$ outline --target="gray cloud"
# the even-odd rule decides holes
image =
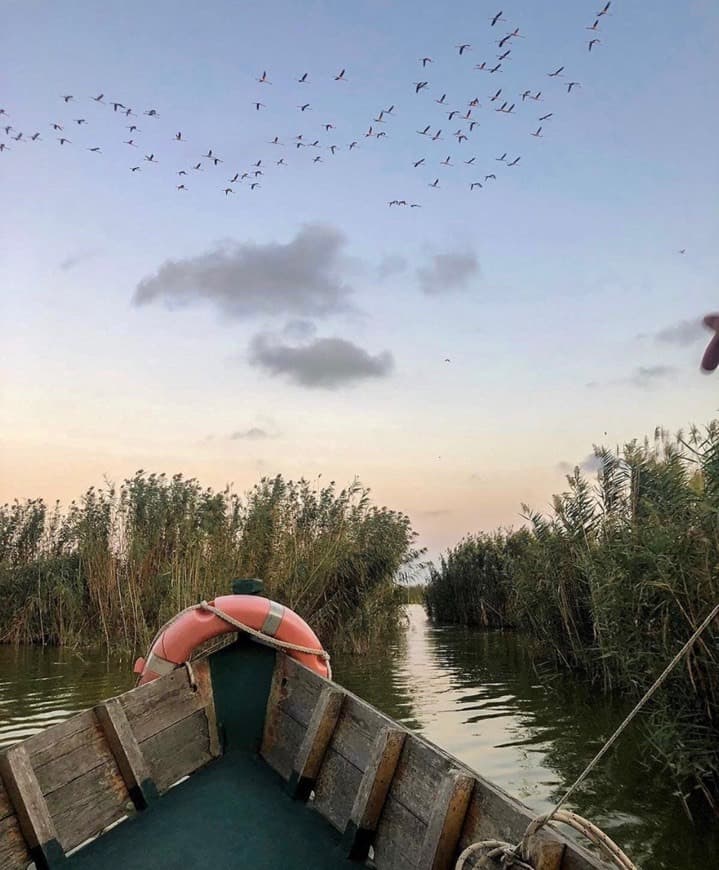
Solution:
[[[477,255],[471,252],[457,253],[437,254],[432,257],[429,265],[418,268],[416,273],[420,289],[427,294],[441,294],[465,289],[473,278],[479,274],[480,269]]]
[[[274,437],[266,430],[259,427],[251,427],[245,430],[239,430],[230,434],[230,440],[248,440],[255,441],[268,439]]]
[[[303,346],[289,346],[266,334],[259,334],[253,338],[250,348],[250,362],[273,375],[286,375],[290,381],[305,387],[331,389],[364,379],[385,377],[395,368],[392,354],[386,351],[374,356],[352,342],[339,338],[321,338]]]
[[[559,462],[556,467],[560,471],[566,474],[570,474],[574,472],[575,467],[579,467],[580,470],[587,473],[595,473],[602,467],[602,460],[593,453],[591,453],[578,463],[571,463],[564,461]]]
[[[656,332],[653,337],[658,341],[663,343],[674,344],[681,346],[687,346],[695,343],[706,335],[706,330],[700,319],[687,319],[679,322]]]
[[[291,340],[304,340],[313,337],[316,333],[317,329],[315,324],[311,321],[299,318],[295,318],[287,322],[283,328],[282,335]]]
[[[211,302],[227,315],[238,318],[255,315],[273,315],[322,316],[352,308],[347,301],[352,289],[342,279],[344,261],[342,253],[346,243],[344,235],[333,227],[312,224],[302,227],[291,241],[284,243],[225,243],[204,254],[186,259],[166,261],[154,275],[144,278],[137,286],[133,299],[135,304],[140,305],[164,299],[167,304],[186,305],[200,301]]]
[[[68,271],[83,263],[96,257],[102,252],[96,249],[81,251],[68,257],[59,263],[59,268],[64,271]]]
[[[396,254],[390,254],[384,256],[376,268],[376,278],[381,281],[387,278],[405,271],[408,266],[408,262],[403,256]]]

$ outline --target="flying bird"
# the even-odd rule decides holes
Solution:
[[[112,102],[113,110],[115,112],[117,112],[118,108],[126,109],[126,108],[123,103],[117,102]]]
[[[433,62],[431,58],[429,57],[424,57],[419,60],[422,64],[423,68],[426,67],[427,63],[431,63]]]
[[[103,102],[104,94],[102,93],[97,96],[92,98],[95,102],[99,102],[97,103]]]
[[[30,137],[32,141],[37,141],[40,137],[40,133],[38,132],[36,132]]]
[[[596,38],[589,40],[588,47],[588,51],[590,52],[592,51],[592,47],[597,44],[601,44],[601,40],[597,38]]]
[[[489,175],[485,175],[484,180],[485,182],[489,180],[496,180],[496,175],[494,174],[487,174]]]
[[[308,102],[307,104],[299,105],[298,108],[303,112],[304,112],[312,107],[311,106]]]
[[[421,130],[415,131],[420,135],[428,135],[431,128],[431,125],[427,125],[423,130]]]
[[[530,98],[536,101],[541,101],[541,90],[534,95]]]
[[[499,39],[498,45],[500,49],[503,48],[506,43],[512,38],[512,34],[507,34],[507,35],[500,40]]]
[[[593,31],[599,31],[599,19],[597,18],[591,26],[589,26],[585,27],[585,29]]]
[[[66,104],[74,99],[73,95],[63,95],[62,98]]]
[[[191,168],[196,171],[203,171],[201,168],[201,162],[197,162],[199,163],[195,165]]]
[[[129,125],[127,128],[131,133],[136,132],[143,132],[138,129],[136,125]]]
[[[496,158],[495,159],[500,162],[504,162],[507,156],[507,152],[504,152],[500,157]]]
[[[463,162],[467,165],[472,165],[476,160],[476,156],[474,156],[469,159],[470,160],[466,160]]]
[[[460,44],[455,46],[458,49],[460,57],[464,52],[464,51],[471,48],[471,44]]]
[[[435,182],[430,183],[428,186],[436,188],[439,186],[439,179],[437,178],[433,181]]]
[[[490,99],[491,103],[497,100],[502,93],[502,88],[500,88]]]
[[[684,254],[686,253],[686,249],[680,249],[679,248],[678,253],[683,255]]]
[[[480,64],[476,64],[473,69],[480,70],[485,70],[486,68],[486,62],[484,61]]]
[[[449,166],[453,166],[453,164],[451,164],[451,155],[448,155],[446,159],[442,161],[440,161],[441,165]]]
[[[78,119],[74,119],[75,123],[76,123],[79,125],[81,125],[87,123],[86,119],[82,118]]]
[[[258,102],[252,103],[255,107],[257,111],[259,111],[261,107],[262,108],[266,107],[264,103]]]
[[[262,75],[256,80],[260,83],[265,83],[270,84],[272,83],[268,80],[266,71],[263,71]]]
[[[425,81],[421,81],[419,82],[414,82],[415,88],[415,93],[419,93],[419,91],[427,87],[429,82]]]
[[[532,136],[540,138],[543,136],[541,135],[542,127],[540,125],[536,131],[531,133]]]
[[[541,121],[539,122],[547,120],[553,116],[553,113],[549,113],[542,116],[537,120]]]
[[[175,136],[175,141],[183,141],[182,139],[182,135],[181,131],[178,131]]]
[[[355,140],[348,145],[348,150],[350,150],[350,151],[358,145],[358,142]]]
[[[500,71],[501,66],[501,62],[499,63],[489,70],[490,73],[495,73],[499,71]]]
[[[441,134],[442,130],[440,129],[439,128],[432,138],[432,141],[437,141],[441,140]]]
[[[261,186],[259,182],[254,182],[250,184],[250,189],[253,190]]]
[[[446,94],[442,94],[442,95],[439,99],[435,99],[435,102],[442,105],[446,103]]]
[[[208,153],[204,155],[201,155],[205,158],[212,159],[213,157],[213,153],[212,149],[208,149]]]
[[[224,189],[224,192],[226,196],[230,194],[234,193],[233,189],[228,187]]]
[[[326,132],[328,132],[333,129],[335,129],[334,125],[330,123],[328,123],[323,125]]]
[[[19,132],[16,136],[12,137],[15,141],[21,141],[23,134],[22,132]]]
[[[345,69],[342,69],[334,78],[335,81],[346,81],[345,77],[344,79],[345,73]]]
[[[425,162],[425,158],[422,158],[417,161],[413,163],[414,168],[416,168],[423,164]]]
[[[151,117],[159,117],[159,115],[156,109],[152,108],[153,109],[145,110],[144,114]]]
[[[507,166],[511,167],[517,165],[521,159],[521,157],[516,157],[515,160],[507,164]]]
[[[58,140],[62,146],[63,145],[67,143],[72,145],[71,140],[69,140],[65,138],[59,137]]]
[[[581,83],[573,81],[567,84],[567,93],[571,93],[572,88],[576,86],[580,86],[581,88]]]
[[[154,153],[149,154],[151,155],[145,155],[144,159],[148,162],[157,162],[154,157]]]
[[[238,181],[239,177],[239,173],[236,173],[233,178],[228,181],[231,183],[235,183]]]
[[[470,191],[475,189],[476,188],[480,188],[480,189],[484,186],[480,183],[478,182],[474,182],[470,184]]]
[[[608,14],[608,11],[611,5],[611,0],[608,0],[608,1],[605,5],[600,12],[596,13],[598,18],[604,15]]]
[[[4,151],[5,150],[11,150],[9,149],[8,149],[5,143],[0,143],[0,152]]]
[[[527,97],[531,96],[531,91],[528,89],[521,94],[522,101],[525,101]]]
[[[179,176],[185,176],[187,175],[187,171],[185,170],[179,170],[176,174]]]
[[[497,56],[498,60],[502,61],[508,57],[511,53],[511,49],[507,49],[503,54]]]
[[[550,77],[556,77],[560,75],[564,69],[564,66],[560,66],[558,69],[551,73],[546,74]]]
[[[101,148],[99,147],[94,147],[86,149],[88,150],[88,151],[96,153],[101,153]]]
[[[141,171],[141,167],[139,166],[134,166],[136,167],[131,167],[130,170],[132,172]]]
[[[183,190],[186,191],[187,189],[187,188],[184,184],[180,184],[179,186],[178,184],[176,189],[179,191]]]
[[[501,17],[503,13],[504,12],[500,10],[497,14],[492,17],[491,21],[491,25],[492,27],[496,25],[497,23],[501,21],[505,21],[506,20]]]

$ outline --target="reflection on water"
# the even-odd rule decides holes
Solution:
[[[547,810],[579,774],[627,712],[620,699],[611,703],[568,675],[537,677],[524,641],[513,635],[429,624],[421,606],[410,605],[406,630],[368,656],[334,656],[333,663],[336,680],[408,727],[418,731],[539,812]],[[570,805],[608,831],[642,867],[672,870],[719,866],[719,824],[706,817],[689,823],[662,772],[642,766],[638,730],[630,728],[575,796]],[[129,661],[106,661],[101,654],[0,647],[0,746],[8,745],[134,685]]]

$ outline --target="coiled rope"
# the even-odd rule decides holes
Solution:
[[[471,855],[483,850],[488,858],[501,860],[502,866],[533,870],[528,861],[528,846],[530,838],[551,821],[558,821],[568,825],[581,833],[601,850],[621,870],[638,870],[617,844],[592,823],[575,813],[561,808],[613,745],[635,717],[661,686],[672,671],[688,652],[699,637],[719,613],[718,602],[647,691],[549,813],[540,815],[529,824],[520,843],[515,845],[496,840],[483,840],[470,845],[460,854],[454,870],[463,870],[467,860]]]
[[[322,648],[312,648],[277,639],[245,624],[204,600],[198,604],[188,606],[167,621],[156,633],[149,647],[148,652],[145,657],[145,662],[149,657],[150,653],[161,636],[167,629],[186,613],[197,610],[201,610],[212,613],[233,627],[253,637],[260,642],[271,647],[287,651],[294,651],[320,657],[326,662],[328,673],[328,678],[332,680],[332,673],[330,661],[330,654]]]

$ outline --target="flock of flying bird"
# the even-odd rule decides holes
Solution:
[[[129,162],[128,171],[134,175],[162,161],[151,147],[143,148],[139,114],[153,125],[162,117],[156,107],[137,111],[122,101],[108,99],[102,92],[84,99],[71,94],[61,95],[63,108],[77,109],[69,120],[49,123],[49,130],[60,148],[82,148],[96,155],[103,155],[103,147],[95,142],[79,142],[76,137],[80,130],[92,131],[94,125],[79,108],[85,100],[112,110],[111,114],[123,122],[125,133],[122,144],[143,157]],[[544,100],[542,88],[535,85],[514,94],[506,87],[498,86],[483,100],[475,96],[461,109],[450,103],[447,92],[433,97],[434,102],[447,117],[447,123],[458,122],[460,126],[453,132],[445,132],[458,146],[471,141],[474,131],[485,119],[486,111],[491,110],[499,116],[519,115],[523,107],[530,107]],[[260,189],[267,169],[288,166],[292,159],[276,154],[269,159],[265,156],[236,171],[227,172],[225,158],[210,148],[196,155],[196,161],[174,169],[178,193],[191,189],[190,178],[210,169],[220,179],[217,190],[229,198],[241,184],[253,191]],[[321,164],[340,151],[353,152],[365,140],[380,141],[388,135],[386,125],[396,117],[395,105],[388,105],[374,114],[365,130],[348,144],[322,143],[320,138],[335,134],[335,125],[328,120],[317,129],[321,132],[309,134],[305,131],[287,136],[276,135],[266,143],[276,148],[292,147],[295,153],[309,149],[312,164]],[[490,34],[497,33],[495,58],[474,64],[474,71],[496,76],[512,61],[515,47],[525,36],[517,26],[502,35],[499,25],[507,22],[500,10],[489,19]],[[474,175],[465,183],[470,191],[480,190],[490,182],[496,182],[499,169],[479,168],[477,156],[464,155],[455,162],[451,153],[435,164],[445,169],[463,163]],[[46,141],[47,134],[37,131],[30,134],[16,128],[7,109],[0,107],[0,129],[6,136],[0,143],[0,152],[7,152],[18,146]],[[592,24],[588,25],[587,51],[591,53],[602,41],[596,36],[612,5],[610,0],[597,12]],[[444,142],[443,129],[430,122],[415,132],[427,142]],[[543,130],[556,113],[541,110],[536,113],[536,128],[526,132],[534,138],[544,138]],[[493,161],[509,168],[517,167],[523,157],[503,150]],[[413,83],[414,95],[422,98],[432,93],[429,80],[422,79]],[[421,208],[421,204],[408,198],[394,198],[387,203],[391,207]],[[295,79],[301,93],[311,93],[310,73],[304,72]],[[410,161],[413,169],[430,168],[434,159],[426,155]],[[554,82],[565,77],[565,65],[546,71],[546,76]],[[266,69],[255,80],[260,87],[269,89],[273,84]],[[296,106],[301,118],[313,109],[311,102],[302,99]],[[348,81],[344,67],[330,78],[340,87]],[[441,175],[434,171],[426,183],[429,188],[441,188]],[[471,43],[460,43],[455,46],[459,56],[463,57],[473,51]],[[581,83],[572,79],[563,81],[567,95],[581,87]],[[417,59],[423,72],[435,62],[428,55]],[[268,106],[261,98],[251,102],[255,112],[263,112]],[[176,142],[187,142],[184,133],[179,129],[171,138]],[[163,151],[163,163],[170,162]]]

